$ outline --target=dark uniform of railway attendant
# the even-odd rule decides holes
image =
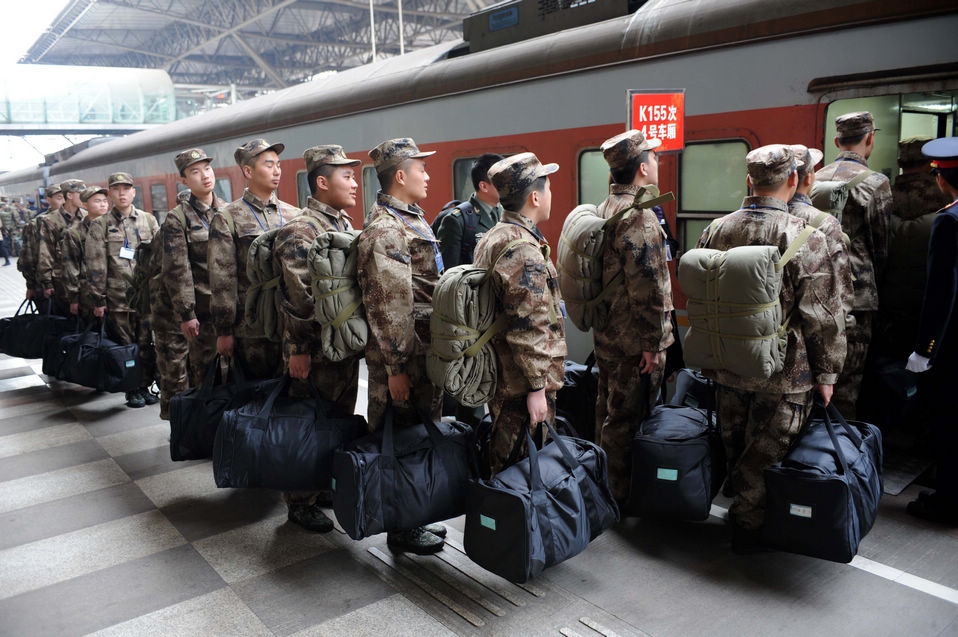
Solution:
[[[347,413],[354,413],[358,387],[360,355],[336,363],[325,358],[320,347],[320,324],[313,319],[315,305],[307,259],[309,249],[316,237],[326,232],[353,230],[351,218],[343,209],[355,206],[358,185],[354,177],[354,167],[360,165],[362,161],[349,159],[340,145],[321,145],[307,149],[304,154],[311,194],[301,215],[286,224],[276,235],[273,253],[280,272],[284,314],[283,352],[288,373],[293,380],[290,390],[291,395],[307,397],[311,394],[306,383],[312,383],[323,398],[336,403]],[[328,500],[328,494],[312,492],[289,492],[285,494],[290,520],[308,529],[325,532],[333,528],[332,522],[317,505],[317,498]]]
[[[443,268],[439,245],[418,203],[426,198],[428,178],[424,159],[436,151],[421,152],[410,137],[387,140],[370,151],[382,188],[367,217],[368,221],[358,241],[358,277],[371,334],[365,353],[368,369],[368,420],[372,428],[380,428],[391,396],[396,423],[401,426],[418,420],[418,413],[435,419],[439,417],[442,393],[430,381],[426,372],[426,352],[430,342],[430,322],[433,292]],[[424,527],[387,534],[387,542],[395,548],[425,554],[441,550],[443,538]],[[430,525],[429,529],[444,533],[442,525]]]
[[[813,386],[828,400],[846,354],[838,273],[828,257],[828,239],[816,230],[786,265],[780,299],[783,316],[791,316],[787,331],[788,342],[783,369],[766,379],[741,377],[725,370],[705,373],[717,382],[717,407],[730,468],[729,479],[735,495],[729,511],[734,551],[749,551],[756,546],[764,520],[765,496],[764,470],[784,457],[810,412]],[[788,203],[797,188],[797,162],[789,146],[773,145],[752,150],[747,156],[748,181],[755,194],[745,198],[741,209],[728,215],[705,230],[698,246],[721,250],[750,245],[773,245],[784,254],[807,224],[788,213]]]
[[[888,177],[876,172],[852,189],[841,219],[842,228],[850,239],[850,256],[855,292],[852,310],[854,321],[850,322],[846,331],[847,343],[847,357],[836,385],[834,400],[841,413],[850,419],[856,416],[856,405],[872,333],[873,316],[879,307],[878,285],[887,257],[888,235],[888,221],[891,210],[892,198]],[[841,151],[834,162],[816,172],[816,180],[849,181],[864,171],[869,171],[868,160],[874,146],[874,135],[877,130],[871,112],[861,111],[842,115],[836,118],[836,145]]]
[[[37,226],[38,243],[37,248],[37,280],[45,298],[53,297],[53,312],[62,316],[69,316],[69,306],[63,284],[62,261],[59,248],[63,233],[67,229],[81,222],[85,213],[81,206],[80,194],[87,187],[80,179],[70,179],[61,183],[60,188],[66,198],[62,208],[54,212],[49,212],[38,219]]]
[[[922,152],[933,160],[938,187],[953,202],[938,212],[934,220],[929,244],[926,293],[923,300],[915,350],[908,359],[907,368],[911,371],[921,373],[919,391],[932,401],[930,410],[936,431],[937,471],[937,489],[934,493],[922,492],[916,500],[908,504],[907,511],[913,515],[958,527],[958,424],[955,417],[953,396],[958,383],[958,312],[955,305],[958,300],[958,137],[934,139],[923,146]]]
[[[476,265],[487,268],[495,264],[492,276],[497,298],[497,311],[505,313],[510,319],[506,329],[491,339],[500,365],[495,393],[489,405],[494,420],[489,452],[492,473],[506,466],[517,439],[531,423],[554,422],[556,393],[564,383],[564,362],[567,350],[557,272],[549,257],[550,247],[536,225],[549,219],[552,199],[549,176],[560,168],[554,163],[542,165],[536,155],[526,152],[505,158],[489,168],[489,176],[499,193],[504,210],[502,220],[482,238],[476,250]]]
[[[599,374],[595,440],[605,451],[608,459],[610,485],[615,498],[623,501],[629,494],[631,471],[631,444],[633,427],[649,414],[660,392],[665,364],[665,351],[673,342],[671,315],[673,307],[664,231],[655,213],[648,209],[631,210],[607,231],[602,278],[605,286],[617,276],[622,276],[623,285],[608,301],[608,318],[605,325],[593,331],[595,351]],[[613,182],[608,196],[598,208],[599,216],[607,219],[632,205],[639,188],[645,188],[644,201],[658,196],[658,160],[654,149],[662,143],[656,139],[646,139],[640,131],[630,130],[605,141],[600,148],[610,168]]]
[[[211,312],[217,338],[216,349],[222,355],[229,357],[236,355],[248,375],[257,378],[273,378],[281,375],[283,358],[281,344],[270,340],[261,334],[253,333],[244,322],[246,296],[251,284],[247,273],[246,264],[250,246],[257,237],[271,229],[280,227],[301,213],[299,209],[279,200],[274,193],[280,182],[281,170],[279,155],[285,148],[283,144],[271,144],[263,139],[253,139],[235,150],[234,158],[247,180],[247,187],[241,198],[227,205],[211,222],[209,250],[211,298]],[[230,230],[225,214],[231,215],[235,226],[235,234]]]
[[[61,241],[61,251],[63,262],[64,285],[71,314],[78,315],[86,321],[92,320],[94,306],[87,279],[84,255],[86,240],[90,226],[94,221],[108,212],[110,208],[108,189],[104,187],[90,186],[81,193],[81,200],[87,209],[87,216],[77,225],[72,227],[65,232]]]
[[[488,169],[503,158],[501,155],[486,153],[477,158],[471,167],[471,177],[475,190],[467,202],[471,212],[467,213],[463,211],[463,205],[458,206],[443,217],[436,233],[445,267],[450,268],[458,265],[473,263],[475,247],[482,236],[498,223],[502,215],[502,208],[498,193],[488,178]],[[465,218],[467,214],[476,214],[476,230],[473,237],[465,236],[466,226]]]
[[[127,392],[127,406],[137,408],[156,403],[158,399],[148,390],[156,374],[156,359],[149,316],[140,316],[128,304],[126,294],[136,263],[134,259],[137,247],[142,243],[151,243],[159,234],[159,225],[152,215],[134,207],[135,188],[132,175],[123,171],[109,175],[108,186],[113,206],[109,212],[91,224],[84,247],[84,256],[87,279],[94,308],[94,316],[103,317],[112,338],[120,344],[137,344],[139,348],[139,360],[143,386],[137,391]]]
[[[214,214],[226,204],[214,194],[215,179],[211,166],[212,159],[201,149],[189,149],[176,155],[174,161],[185,183],[190,189],[190,196],[167,214],[161,229],[162,243],[161,277],[169,296],[173,320],[188,341],[189,383],[195,387],[201,383],[206,370],[216,353],[216,338],[210,313],[210,280],[207,259],[210,224]],[[173,363],[165,382],[172,388],[173,375],[178,363]],[[178,211],[183,212],[187,228],[180,223]],[[198,166],[198,170],[186,171],[191,166]],[[164,400],[169,401],[164,391]]]
[[[28,221],[23,232],[23,244],[17,267],[26,281],[26,298],[42,298],[43,291],[37,278],[37,267],[39,243],[38,230],[41,217],[46,214],[57,211],[63,204],[63,196],[59,184],[51,184],[45,188],[45,194],[50,208]]]

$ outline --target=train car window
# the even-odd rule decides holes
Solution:
[[[609,168],[601,151],[595,149],[580,151],[578,165],[578,205],[588,203],[596,205],[600,204],[609,194]]]
[[[167,193],[165,184],[150,184],[151,204],[151,209],[154,211],[165,211],[169,209],[168,204]]]
[[[305,208],[307,204],[307,200],[310,195],[310,187],[308,183],[308,173],[305,171],[298,171],[296,176],[298,203],[300,208]]]
[[[376,200],[376,193],[380,190],[380,186],[377,174],[374,166],[364,166],[362,170],[362,185],[364,213],[364,218],[372,207]]]
[[[474,190],[472,182],[471,173],[472,166],[476,158],[474,157],[456,159],[453,164],[454,198],[460,201],[466,201],[470,196]]]
[[[214,188],[215,190],[215,194],[227,202],[231,202],[233,200],[231,186],[231,180],[227,177],[217,177]]]
[[[133,202],[133,205],[135,208],[143,210],[144,208],[144,203],[141,188],[137,186]]]
[[[743,139],[718,142],[689,143],[682,153],[680,163],[679,204],[677,218],[679,235],[683,251],[694,247],[704,229],[714,217],[738,209],[747,193],[746,184],[745,157],[749,150],[748,144]]]
[[[176,184],[176,190],[177,194],[186,190],[188,190],[188,188],[185,184],[180,181],[179,180]]]

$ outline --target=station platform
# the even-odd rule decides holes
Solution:
[[[727,501],[717,500],[708,522],[670,525],[630,517],[595,540],[584,553],[549,570],[526,586],[513,585],[477,567],[462,552],[462,520],[450,520],[446,549],[429,558],[389,552],[383,535],[355,543],[339,529],[324,535],[310,533],[288,522],[280,494],[271,491],[216,489],[210,461],[170,462],[167,423],[159,419],[157,405],[135,410],[124,407],[124,398],[49,379],[40,373],[41,362],[0,356],[0,635],[39,637],[45,635],[411,635],[565,635],[571,637],[722,635],[958,635],[958,531],[911,518],[903,509],[919,488],[883,498],[879,518],[850,566],[784,553],[732,555],[724,519]],[[0,316],[12,316],[23,297],[23,281],[14,267],[0,267]]]

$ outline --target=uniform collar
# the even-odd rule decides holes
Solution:
[[[111,207],[110,213],[118,222],[122,222],[123,216],[121,212],[115,207]],[[138,215],[137,208],[133,207],[129,216],[132,219],[136,219]]]
[[[787,212],[788,208],[785,201],[773,197],[763,196],[748,196],[743,199],[742,210],[771,209],[783,212]]]
[[[279,208],[279,203],[275,193],[271,193],[270,198],[265,202],[260,199],[251,193],[247,187],[244,191],[242,199],[259,211],[264,210],[267,206],[271,206],[277,209]]]
[[[497,203],[495,207],[479,199],[475,192],[470,197],[470,203],[472,204],[473,208],[492,217],[497,217],[501,218],[502,214],[502,209],[501,204]]]
[[[796,192],[795,196],[791,199],[789,203],[799,203],[811,206],[813,205],[811,200],[807,194],[801,193]]]
[[[208,211],[217,212],[220,207],[220,201],[214,193],[210,206],[208,206],[197,198],[192,192],[189,198],[189,204],[197,214],[203,215]]]
[[[391,195],[387,194],[380,190],[377,194],[377,204],[391,208],[397,212],[403,213],[409,215],[413,215],[422,217],[425,213],[420,207],[414,204],[408,204]]]
[[[841,151],[836,158],[837,161],[853,161],[867,167],[868,165],[868,160],[861,155],[855,152],[851,151]]]
[[[310,196],[307,201],[307,210],[325,215],[335,222],[345,219],[352,226],[352,219],[345,211],[339,210]]]
[[[634,198],[640,189],[644,188],[645,191],[640,201],[658,197],[660,193],[657,185],[651,184],[642,186],[629,184],[613,184],[610,185],[610,195],[627,195]]]
[[[502,217],[502,221],[510,224],[518,225],[531,233],[541,242],[547,243],[547,241],[534,223],[528,218],[517,212],[505,210]]]

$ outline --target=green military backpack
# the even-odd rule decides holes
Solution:
[[[832,180],[815,181],[809,194],[813,206],[836,217],[841,222],[844,209],[850,196],[850,192],[876,171],[864,171],[848,181]]]
[[[360,230],[340,232],[321,232],[314,241],[307,255],[307,259],[315,308],[314,317],[321,327],[320,340],[323,356],[332,361],[340,361],[364,352],[368,339],[369,329],[365,316],[361,290],[357,277],[358,251],[357,247]]]
[[[282,314],[282,297],[280,290],[281,270],[273,259],[273,249],[276,236],[281,228],[272,228],[254,239],[250,246],[247,258],[246,269],[250,285],[245,300],[244,321],[250,334],[261,336],[275,342],[281,342],[283,329]]]

